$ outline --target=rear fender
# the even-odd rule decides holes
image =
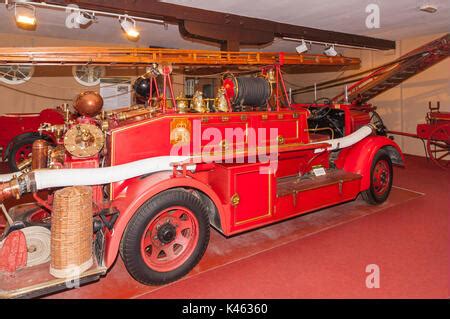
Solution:
[[[343,149],[335,162],[337,167],[349,172],[351,172],[362,175],[361,186],[361,191],[367,190],[370,186],[370,173],[372,162],[377,152],[381,149],[386,151],[395,165],[404,166],[405,161],[403,153],[397,144],[389,138],[382,136],[370,136],[350,147]]]
[[[112,231],[106,234],[107,239],[106,244],[105,259],[105,263],[108,268],[114,263],[118,253],[121,239],[126,228],[129,222],[139,208],[150,198],[164,191],[175,188],[186,188],[198,190],[205,194],[213,203],[216,208],[222,225],[228,225],[227,216],[224,212],[223,206],[217,194],[207,185],[195,179],[188,177],[172,177],[172,172],[166,171],[153,174],[148,176],[135,179],[111,204],[121,211]]]

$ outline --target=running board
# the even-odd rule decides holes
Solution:
[[[309,177],[301,176],[291,176],[279,178],[277,180],[277,196],[278,198],[306,191],[320,188],[336,184],[338,184],[342,187],[343,184],[352,181],[356,180],[361,179],[362,175],[347,172],[343,170],[328,170],[326,175],[320,176],[307,176]]]

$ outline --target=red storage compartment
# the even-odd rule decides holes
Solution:
[[[223,229],[224,233],[240,231],[256,227],[274,218],[273,213],[274,178],[273,174],[261,174],[260,169],[268,164],[255,163],[255,164],[219,164],[210,175],[209,183],[222,199],[230,214],[228,229]]]

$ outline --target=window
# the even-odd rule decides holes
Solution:
[[[73,66],[72,72],[74,77],[77,82],[84,86],[95,86],[99,84],[101,78],[105,76],[105,67],[101,66],[91,66],[81,65],[79,66]]]
[[[9,84],[20,84],[24,83],[29,80],[32,76],[34,71],[34,67],[26,65],[5,65],[0,67],[0,81]]]

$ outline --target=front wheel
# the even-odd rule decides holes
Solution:
[[[210,233],[207,209],[196,196],[182,190],[169,190],[150,199],[141,206],[128,224],[121,242],[121,256],[129,273],[141,283],[149,285],[160,285],[174,281],[186,275],[201,260],[209,241]]]
[[[385,151],[381,149],[376,154],[373,160],[371,168],[370,177],[370,185],[369,189],[361,193],[364,200],[368,203],[373,205],[377,205],[383,203],[388,197],[392,188],[393,174],[392,162],[389,156]]]

